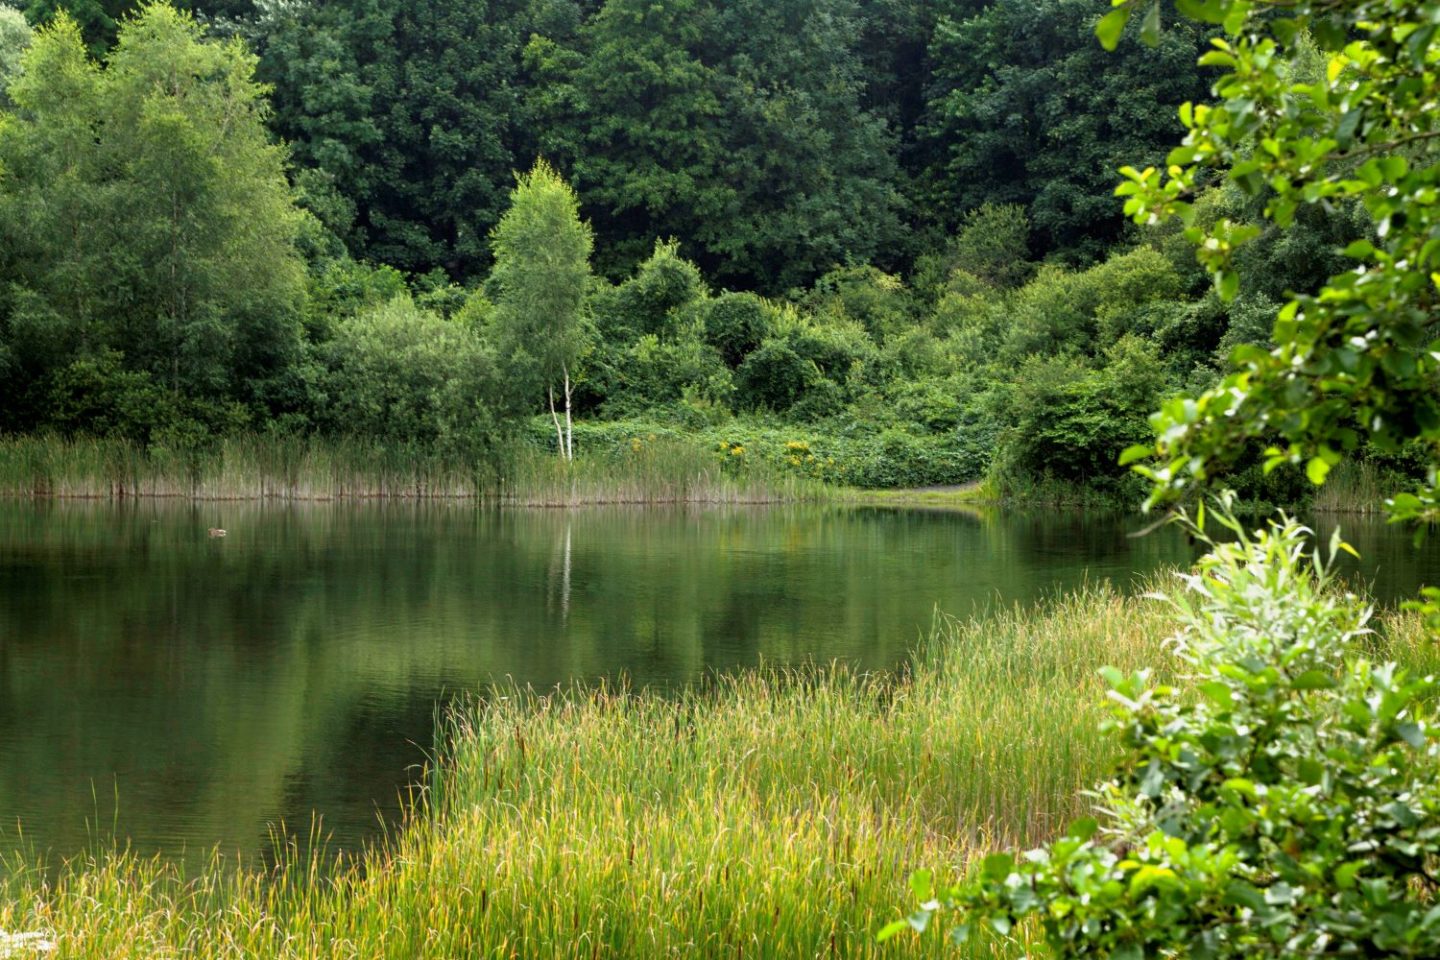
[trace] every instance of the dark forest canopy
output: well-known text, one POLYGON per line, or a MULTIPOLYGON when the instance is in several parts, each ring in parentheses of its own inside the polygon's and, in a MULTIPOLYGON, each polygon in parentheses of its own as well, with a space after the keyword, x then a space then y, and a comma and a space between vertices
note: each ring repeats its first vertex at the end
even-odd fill
MULTIPOLYGON (((1026 205, 1037 257, 1092 263, 1122 232, 1122 219, 1111 195, 1116 167, 1158 158, 1173 129, 1175 107, 1206 92, 1196 60, 1201 38, 1191 29, 1169 30, 1159 50, 1129 40, 1111 57, 1093 41, 1093 23, 1102 11, 1089 0, 938 0, 185 0, 211 34, 242 36, 259 57, 255 77, 271 87, 270 129, 288 144, 302 203, 357 256, 420 275, 438 269, 460 282, 481 279, 489 267, 488 235, 503 211, 513 174, 545 156, 572 182, 597 233, 597 269, 616 279, 647 257, 656 239, 676 237, 684 254, 725 287, 777 293, 806 284, 833 267, 867 263, 901 271, 956 228, 966 212, 988 202, 1026 205)), ((130 0, 30 0, 24 10, 37 23, 68 9, 96 56, 114 42, 117 23, 136 8, 130 0)))

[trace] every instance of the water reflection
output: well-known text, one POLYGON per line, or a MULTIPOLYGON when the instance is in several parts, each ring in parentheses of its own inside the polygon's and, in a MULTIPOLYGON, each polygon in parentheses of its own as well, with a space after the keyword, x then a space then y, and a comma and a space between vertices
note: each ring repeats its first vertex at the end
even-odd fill
MULTIPOLYGON (((316 810, 342 846, 372 833, 429 746, 436 703, 504 678, 537 685, 624 674, 638 684, 675 684, 739 665, 842 659, 873 669, 899 663, 940 607, 962 615, 983 604, 1019 602, 1102 578, 1128 585, 1136 573, 1190 561, 1196 551, 1173 529, 1135 540, 1127 535, 1138 523, 1084 515, 767 508, 499 512, 470 506, 153 504, 0 504, 0 830, 23 821, 27 838, 63 854, 81 850, 97 823, 146 850, 262 852, 271 824, 283 820, 303 831, 316 810), (207 537, 210 526, 229 530, 224 540, 207 537)), ((1346 522, 1352 539, 1378 569, 1381 593, 1406 596, 1434 573, 1434 551, 1416 553, 1396 530, 1346 522)))

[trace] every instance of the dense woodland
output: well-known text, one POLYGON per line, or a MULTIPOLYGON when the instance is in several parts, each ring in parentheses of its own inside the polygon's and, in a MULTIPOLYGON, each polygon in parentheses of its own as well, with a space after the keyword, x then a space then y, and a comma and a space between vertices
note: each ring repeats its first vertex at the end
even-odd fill
MULTIPOLYGON (((1235 345, 1265 342, 1285 292, 1311 290, 1347 265, 1339 249, 1373 230, 1363 210, 1339 203, 1247 245, 1240 258, 1240 296, 1222 303, 1178 228, 1128 228, 1114 194, 1118 166, 1158 162, 1177 137, 1177 106, 1207 97, 1203 26, 1170 22, 1154 48, 1128 33, 1108 55, 1093 32, 1106 5, 1084 0, 230 0, 139 7, 117 0, 33 0, 20 11, 0 7, 0 432, 121 437, 153 448, 198 449, 231 432, 350 437, 460 457, 502 459, 508 442, 556 443, 548 406, 562 362, 577 425, 574 445, 622 448, 665 433, 698 438, 728 457, 762 456, 822 479, 872 487, 959 483, 989 475, 1019 487, 1043 478, 1115 490, 1117 450, 1149 436, 1144 417, 1168 394, 1214 383, 1235 345), (559 333, 544 324, 566 304, 532 288, 547 228, 580 264, 573 325, 559 333), (556 220, 525 242, 506 237, 502 221, 534 170, 554 190, 556 220), (587 226, 565 235, 567 201, 587 226), (505 261, 506 248, 531 258, 529 272, 505 261)), ((1200 221, 1260 222, 1258 201, 1217 186, 1198 198, 1200 221)))

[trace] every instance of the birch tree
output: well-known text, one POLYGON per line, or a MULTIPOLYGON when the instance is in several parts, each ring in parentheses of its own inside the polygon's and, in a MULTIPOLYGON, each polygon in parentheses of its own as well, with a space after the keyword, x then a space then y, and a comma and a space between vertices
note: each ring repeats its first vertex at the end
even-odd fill
POLYGON ((576 370, 588 341, 583 307, 590 276, 589 260, 593 245, 591 227, 580 219, 578 199, 574 191, 548 163, 540 159, 529 173, 519 176, 508 209, 492 233, 495 265, 488 284, 495 304, 491 331, 510 382, 525 389, 544 388, 556 432, 558 451, 565 460, 573 459, 572 397, 576 370))

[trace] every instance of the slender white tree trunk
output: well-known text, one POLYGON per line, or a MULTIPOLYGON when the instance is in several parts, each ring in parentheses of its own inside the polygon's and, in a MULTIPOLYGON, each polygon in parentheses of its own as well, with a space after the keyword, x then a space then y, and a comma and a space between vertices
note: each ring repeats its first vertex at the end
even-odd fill
POLYGON ((557 448, 561 457, 568 460, 565 434, 560 423, 557 412, 553 386, 547 388, 548 393, 550 410, 557 434, 557 448))
POLYGON ((566 418, 565 454, 567 461, 573 460, 573 428, 571 410, 571 397, 572 389, 568 371, 568 366, 562 363, 562 370, 564 378, 564 398, 566 418))

